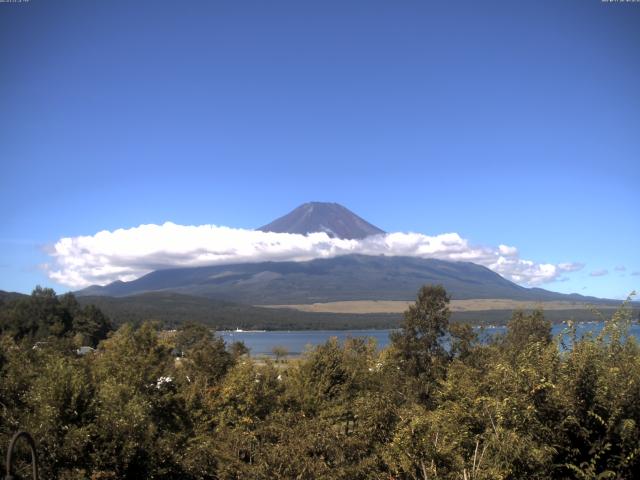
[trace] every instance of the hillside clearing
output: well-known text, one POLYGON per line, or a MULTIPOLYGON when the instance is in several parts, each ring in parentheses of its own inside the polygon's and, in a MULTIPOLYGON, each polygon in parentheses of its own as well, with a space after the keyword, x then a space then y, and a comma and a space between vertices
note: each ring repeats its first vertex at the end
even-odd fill
MULTIPOLYGON (((259 307, 280 309, 285 308, 306 312, 329 313, 359 314, 382 313, 402 313, 414 302, 408 301, 382 300, 355 300, 353 301, 341 301, 321 303, 280 305, 258 305, 259 307)), ((465 300, 452 300, 450 304, 451 312, 468 312, 494 310, 510 310, 521 309, 528 310, 536 308, 541 308, 545 310, 564 310, 589 309, 593 306, 586 303, 557 301, 539 302, 502 299, 469 299, 465 300)), ((606 309, 617 308, 613 305, 598 305, 596 309, 606 309)))

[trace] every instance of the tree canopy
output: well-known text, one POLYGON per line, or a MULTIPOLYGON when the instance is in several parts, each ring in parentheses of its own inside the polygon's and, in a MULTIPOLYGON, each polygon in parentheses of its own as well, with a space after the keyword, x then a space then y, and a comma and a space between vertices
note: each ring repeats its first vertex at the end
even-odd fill
POLYGON ((81 345, 96 346, 100 340, 104 339, 112 328, 111 321, 100 309, 93 305, 80 306, 73 294, 69 293, 57 297, 53 289, 37 286, 30 296, 17 298, 0 306, 0 334, 9 335, 19 341, 24 339, 33 342, 42 341, 50 337, 57 338, 75 338, 76 344, 81 345))
POLYGON ((11 307, 37 313, 39 320, 21 330, 11 323, 0 337, 0 445, 6 445, 11 434, 18 429, 30 430, 38 445, 43 478, 74 479, 333 479, 337 480, 402 479, 640 479, 640 348, 635 338, 627 334, 632 319, 626 306, 607 321, 601 334, 579 337, 574 326, 568 323, 565 342, 551 336, 544 312, 515 312, 504 336, 480 342, 471 327, 448 323, 448 295, 438 286, 421 288, 416 301, 405 313, 403 325, 388 348, 380 349, 370 339, 354 338, 341 343, 333 339, 283 363, 249 356, 241 345, 227 345, 209 330, 190 323, 177 331, 163 331, 157 323, 125 325, 100 342, 94 355, 77 356, 69 346, 88 318, 101 318, 96 312, 82 316, 70 297, 60 299, 41 289, 26 303, 11 307), (34 350, 31 339, 49 338, 34 350))

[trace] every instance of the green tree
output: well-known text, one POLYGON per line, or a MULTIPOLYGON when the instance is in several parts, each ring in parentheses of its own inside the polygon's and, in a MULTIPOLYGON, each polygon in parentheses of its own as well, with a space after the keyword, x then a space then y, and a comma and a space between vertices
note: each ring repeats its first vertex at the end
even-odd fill
POLYGON ((237 361, 241 357, 250 353, 250 351, 243 341, 235 341, 228 346, 228 350, 235 361, 237 361))
POLYGON ((578 338, 573 331, 572 348, 564 352, 565 359, 560 366, 558 390, 564 401, 561 421, 554 427, 557 432, 555 443, 559 445, 556 458, 557 462, 565 467, 557 473, 583 479, 612 478, 640 478, 640 374, 640 347, 636 339, 629 334, 632 316, 629 300, 608 320, 600 334, 578 338))
POLYGON ((29 430, 34 437, 39 439, 39 448, 41 455, 42 476, 48 478, 58 478, 67 476, 74 472, 85 471, 91 467, 89 452, 93 449, 92 441, 94 430, 93 422, 95 411, 94 396, 95 392, 90 377, 87 363, 72 356, 66 356, 52 349, 41 349, 35 352, 34 361, 38 366, 38 374, 34 379, 26 396, 26 416, 23 427, 29 430))
POLYGON ((181 325, 178 330, 175 340, 176 348, 182 351, 187 351, 202 341, 208 341, 213 338, 213 334, 210 328, 208 328, 203 325, 188 321, 181 325))
POLYGON ((92 442, 96 447, 91 453, 94 471, 104 475, 112 475, 116 478, 148 478, 179 473, 179 446, 190 432, 186 413, 174 383, 174 361, 169 348, 159 342, 157 325, 148 322, 136 329, 129 325, 122 326, 113 336, 101 343, 98 353, 90 359, 96 391, 95 435, 92 442))
POLYGON ((454 323, 449 326, 449 330, 451 341, 450 355, 454 358, 466 359, 471 356, 472 353, 478 339, 478 335, 474 331, 472 325, 465 323, 454 323))
POLYGON ((92 305, 81 307, 73 294, 69 293, 58 297, 52 289, 37 286, 29 297, 16 299, 0 306, 0 333, 11 334, 16 340, 25 339, 31 342, 44 341, 53 338, 62 338, 75 336, 78 344, 96 346, 98 342, 106 337, 112 326, 108 318, 96 307, 92 305))
POLYGON ((504 338, 505 345, 515 351, 519 351, 531 344, 537 343, 544 347, 548 345, 552 342, 551 322, 545 319, 543 311, 539 308, 530 313, 527 313, 521 310, 514 311, 511 319, 507 325, 507 332, 504 338))
POLYGON ((0 329, 4 332, 13 335, 15 339, 28 338, 32 340, 40 340, 50 336, 60 337, 70 332, 72 328, 72 314, 62 305, 52 289, 37 286, 29 297, 17 299, 9 303, 5 308, 0 329))
POLYGON ((447 333, 450 314, 449 305, 450 299, 442 285, 426 285, 419 290, 416 302, 405 311, 400 330, 390 335, 392 348, 401 371, 419 382, 413 386, 417 387, 418 395, 422 401, 427 401, 436 380, 442 377, 446 368, 446 362, 448 355, 443 345, 444 338, 447 333))
POLYGON ((73 317, 72 326, 72 332, 76 335, 81 336, 83 345, 88 345, 94 347, 102 340, 106 338, 108 334, 112 329, 112 324, 106 315, 97 307, 93 305, 88 305, 77 311, 73 317))

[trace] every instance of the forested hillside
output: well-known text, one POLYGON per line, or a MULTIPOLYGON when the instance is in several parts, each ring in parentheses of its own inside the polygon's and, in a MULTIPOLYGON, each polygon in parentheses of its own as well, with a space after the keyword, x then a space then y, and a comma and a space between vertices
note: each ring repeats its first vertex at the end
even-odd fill
MULTIPOLYGON (((330 341, 306 353, 302 358, 278 361, 250 358, 241 344, 226 345, 206 328, 188 323, 175 332, 162 331, 153 323, 121 327, 99 343, 96 353, 78 357, 74 350, 74 321, 69 331, 57 326, 66 322, 54 318, 46 331, 5 330, 0 341, 0 445, 5 445, 13 432, 24 427, 32 433, 38 445, 43 478, 76 479, 399 479, 631 479, 640 477, 640 351, 637 341, 626 334, 632 318, 626 306, 612 316, 599 336, 579 339, 568 330, 571 345, 562 345, 550 335, 550 323, 541 312, 513 314, 505 336, 480 344, 469 325, 449 323, 448 297, 442 287, 421 288, 416 303, 405 312, 401 329, 392 336, 391 346, 381 351, 365 340, 330 341), (452 348, 444 350, 442 340, 450 334, 452 348), (36 336, 41 342, 33 349, 36 336)), ((56 306, 43 291, 43 304, 56 306)))

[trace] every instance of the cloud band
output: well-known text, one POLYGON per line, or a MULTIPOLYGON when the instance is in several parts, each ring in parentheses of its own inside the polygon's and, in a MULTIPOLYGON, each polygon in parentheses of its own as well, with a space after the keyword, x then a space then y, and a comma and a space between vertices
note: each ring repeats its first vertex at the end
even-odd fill
POLYGON ((533 286, 555 281, 563 273, 579 270, 584 266, 576 263, 547 264, 520 259, 516 247, 502 245, 494 248, 473 246, 456 232, 431 236, 415 233, 392 233, 377 235, 358 240, 330 238, 326 233, 315 233, 304 235, 255 231, 211 225, 187 226, 167 222, 161 225, 151 224, 112 231, 103 231, 91 236, 65 237, 56 242, 50 253, 54 263, 45 267, 50 278, 72 288, 82 288, 93 284, 104 285, 116 280, 129 281, 157 269, 268 261, 302 261, 348 254, 407 256, 471 262, 483 265, 517 283, 533 286))

